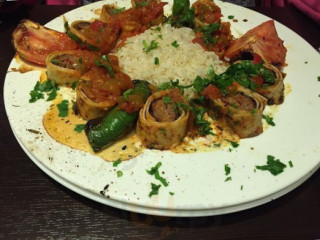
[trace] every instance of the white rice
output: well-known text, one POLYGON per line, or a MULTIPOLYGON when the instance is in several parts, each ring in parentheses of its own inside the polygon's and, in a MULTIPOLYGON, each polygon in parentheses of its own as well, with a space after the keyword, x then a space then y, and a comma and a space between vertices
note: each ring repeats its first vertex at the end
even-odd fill
POLYGON ((120 64, 124 72, 134 79, 146 80, 153 84, 158 85, 164 82, 179 79, 180 85, 187 85, 192 84, 194 80, 198 75, 204 77, 212 65, 216 73, 219 74, 225 71, 226 66, 223 62, 219 60, 218 56, 213 52, 204 51, 202 47, 198 44, 192 44, 195 35, 191 28, 174 28, 167 24, 160 28, 162 29, 154 27, 139 35, 127 39, 125 45, 117 51, 116 55, 118 56, 120 64), (143 43, 144 39, 149 46, 152 40, 158 42, 158 47, 146 54, 143 43), (179 45, 178 47, 171 46, 175 40, 179 45), (155 58, 159 58, 159 64, 155 65, 155 58))

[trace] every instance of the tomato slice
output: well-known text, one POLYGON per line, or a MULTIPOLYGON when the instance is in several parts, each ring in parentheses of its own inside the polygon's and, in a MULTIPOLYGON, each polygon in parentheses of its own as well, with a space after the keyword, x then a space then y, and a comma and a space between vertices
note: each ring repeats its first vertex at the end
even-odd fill
POLYGON ((276 30, 275 25, 273 19, 265 22, 250 30, 241 37, 232 41, 229 46, 225 54, 225 59, 239 59, 239 56, 241 56, 241 52, 251 52, 254 54, 258 54, 263 60, 263 61, 274 65, 278 67, 282 67, 285 65, 285 61, 287 49, 284 47, 283 42, 279 37, 276 30))
POLYGON ((78 45, 74 42, 64 33, 49 29, 37 23, 33 22, 29 20, 24 20, 17 26, 12 35, 13 44, 17 52, 21 58, 30 62, 40 65, 44 66, 47 55, 53 51, 74 50, 78 48, 78 45))

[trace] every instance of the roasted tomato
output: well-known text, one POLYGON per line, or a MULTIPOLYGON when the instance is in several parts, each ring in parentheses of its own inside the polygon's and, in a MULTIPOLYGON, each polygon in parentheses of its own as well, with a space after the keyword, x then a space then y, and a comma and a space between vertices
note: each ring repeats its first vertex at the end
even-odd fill
POLYGON ((199 31, 196 32, 196 36, 193 40, 193 43, 197 43, 201 45, 206 51, 213 51, 221 58, 219 59, 223 59, 225 52, 229 45, 232 39, 232 36, 230 28, 230 23, 228 22, 218 22, 212 24, 200 26, 199 31))
POLYGON ((219 21, 222 16, 221 11, 221 10, 213 1, 209 0, 198 0, 191 6, 194 8, 195 12, 196 25, 198 26, 200 25, 214 23, 219 21))
POLYGON ((63 33, 47 28, 29 20, 23 20, 15 29, 12 35, 12 41, 16 51, 22 59, 26 60, 33 63, 44 66, 46 61, 46 58, 48 54, 54 51, 71 50, 77 49, 78 45, 70 39, 68 37, 65 33, 63 33))
POLYGON ((240 59, 243 60, 252 60, 254 57, 254 53, 260 56, 264 62, 269 63, 278 67, 279 68, 283 67, 285 64, 286 53, 287 51, 283 44, 283 41, 279 37, 276 30, 275 25, 273 19, 265 22, 250 30, 241 37, 232 41, 229 46, 225 54, 225 59, 233 62, 240 59))
MULTIPOLYGON (((117 22, 121 28, 121 39, 123 40, 127 38, 138 34, 143 32, 152 26, 161 24, 164 20, 164 13, 163 8, 167 3, 163 2, 153 1, 143 1, 145 2, 136 1, 134 4, 135 7, 122 11, 118 14, 112 16, 113 20, 117 22)), ((110 20, 111 15, 109 15, 110 20)))

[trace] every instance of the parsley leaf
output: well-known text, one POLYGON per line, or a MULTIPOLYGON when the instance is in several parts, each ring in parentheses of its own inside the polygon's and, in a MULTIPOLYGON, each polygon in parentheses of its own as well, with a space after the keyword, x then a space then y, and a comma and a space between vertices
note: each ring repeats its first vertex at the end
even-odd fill
POLYGON ((275 126, 275 123, 273 122, 273 118, 267 115, 264 115, 263 113, 262 118, 265 119, 268 124, 272 126, 275 126))
POLYGON ((80 133, 84 130, 86 125, 84 124, 77 124, 74 129, 76 132, 80 133))
POLYGON ((62 102, 57 105, 59 112, 59 117, 66 117, 68 114, 68 102, 69 104, 68 100, 63 100, 62 102))
POLYGON ((166 188, 168 185, 168 184, 165 178, 161 177, 159 171, 160 166, 161 168, 162 163, 160 162, 158 162, 155 167, 153 167, 149 170, 147 170, 147 173, 151 175, 154 175, 156 180, 159 180, 166 188))
POLYGON ((176 48, 180 47, 179 46, 179 45, 176 40, 170 44, 172 45, 172 46, 176 48))
POLYGON ((161 186, 160 184, 158 185, 157 185, 153 183, 151 183, 151 192, 149 194, 150 199, 152 197, 150 196, 157 195, 158 195, 158 192, 161 186))
POLYGON ((159 58, 157 57, 154 58, 154 63, 155 65, 159 65, 159 58))
POLYGON ((113 167, 117 167, 121 162, 121 160, 119 159, 114 162, 113 163, 113 167))
POLYGON ((147 54, 151 51, 158 48, 159 46, 157 41, 153 40, 149 43, 151 44, 148 44, 144 39, 143 42, 142 41, 144 48, 144 50, 147 54))
POLYGON ((279 160, 274 158, 276 157, 269 155, 267 157, 267 165, 260 166, 256 166, 256 169, 269 171, 271 174, 276 176, 277 175, 283 172, 286 165, 279 160))
POLYGON ((123 172, 121 171, 117 171, 117 175, 118 177, 122 177, 123 176, 123 172))
POLYGON ((44 92, 48 93, 48 96, 47 101, 50 101, 56 98, 58 87, 57 89, 56 84, 53 80, 49 80, 42 83, 41 83, 38 81, 35 85, 33 90, 29 93, 31 98, 29 100, 30 103, 36 102, 37 100, 45 98, 44 97, 44 92))
POLYGON ((224 167, 225 171, 225 175, 229 175, 231 171, 231 169, 228 164, 225 164, 224 167))
POLYGON ((112 79, 113 77, 114 79, 114 72, 111 66, 110 61, 107 55, 103 55, 99 58, 101 59, 94 59, 94 62, 97 67, 102 67, 106 68, 108 72, 112 79))

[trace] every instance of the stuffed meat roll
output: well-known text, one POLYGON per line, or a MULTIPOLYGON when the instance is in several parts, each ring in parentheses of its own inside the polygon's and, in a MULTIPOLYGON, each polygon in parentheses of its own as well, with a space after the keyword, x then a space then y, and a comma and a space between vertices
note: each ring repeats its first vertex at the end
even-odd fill
POLYGON ((216 89, 217 87, 210 85, 203 90, 202 93, 209 101, 210 108, 214 111, 217 117, 225 121, 230 128, 241 138, 245 138, 257 136, 263 132, 262 123, 262 114, 266 105, 267 101, 264 97, 259 94, 254 92, 239 85, 234 83, 230 88, 229 94, 224 96, 211 93, 217 92, 216 89))
POLYGON ((189 111, 185 110, 178 106, 179 102, 183 102, 184 100, 178 89, 166 90, 154 93, 148 99, 144 106, 140 111, 137 126, 137 133, 145 147, 163 150, 170 149, 183 140, 186 134, 189 115, 189 111))

